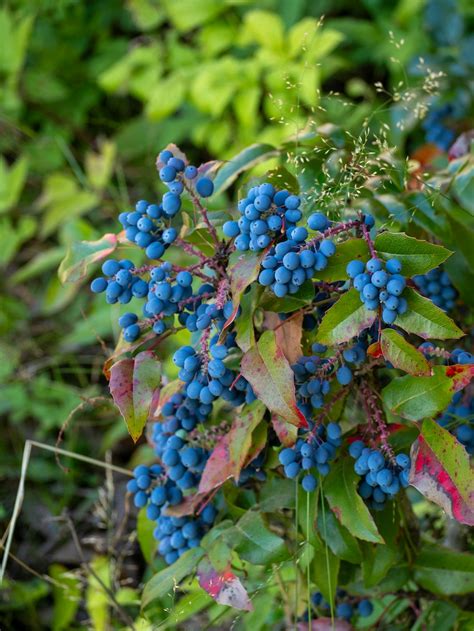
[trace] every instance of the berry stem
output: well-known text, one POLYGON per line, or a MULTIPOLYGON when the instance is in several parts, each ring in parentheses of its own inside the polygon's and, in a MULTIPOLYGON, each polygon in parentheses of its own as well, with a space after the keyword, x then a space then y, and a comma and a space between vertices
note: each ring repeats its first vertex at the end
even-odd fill
POLYGON ((188 183, 185 178, 180 178, 183 184, 185 189, 188 193, 195 208, 199 213, 202 217, 204 221, 215 244, 219 246, 220 242, 214 226, 212 224, 209 219, 207 209, 203 205, 192 187, 188 183))
POLYGON ((354 219, 346 222, 342 222, 336 225, 329 228, 322 233, 318 236, 306 242, 299 250, 302 251, 308 249, 312 247, 317 243, 325 239, 350 230, 353 228, 357 228, 361 226, 361 219, 354 219))
POLYGON ((376 396, 374 392, 367 381, 361 381, 360 386, 360 393, 362 397, 362 402, 368 416, 368 420, 375 423, 378 435, 381 445, 381 450, 395 467, 396 463, 395 454, 392 447, 388 441, 389 434, 384 416, 376 396))

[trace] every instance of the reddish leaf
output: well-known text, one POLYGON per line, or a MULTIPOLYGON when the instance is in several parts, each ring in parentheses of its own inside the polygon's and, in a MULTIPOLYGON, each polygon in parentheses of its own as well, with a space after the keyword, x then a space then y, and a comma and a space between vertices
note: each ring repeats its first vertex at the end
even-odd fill
POLYGON ((272 422, 273 428, 276 434, 281 443, 286 447, 291 447, 295 444, 297 437, 297 428, 296 426, 286 422, 282 418, 275 414, 272 414, 271 420, 272 422))
POLYGON ((230 606, 235 609, 249 611, 253 610, 253 606, 250 600, 247 592, 241 583, 238 577, 233 574, 230 567, 222 572, 218 572, 214 568, 207 560, 203 560, 199 564, 197 573, 199 584, 218 604, 230 606))
POLYGON ((267 407, 272 413, 276 414, 286 421, 299 427, 307 427, 307 422, 304 416, 296 404, 293 372, 283 352, 277 345, 275 333, 271 331, 265 331, 255 346, 242 356, 241 367, 242 374, 250 383, 256 395, 267 407))
POLYGON ((133 359, 123 359, 112 366, 109 387, 115 404, 119 409, 125 421, 132 439, 136 442, 140 436, 150 414, 152 404, 161 380, 161 365, 151 350, 140 353, 133 359))
POLYGON ((240 303, 241 296, 249 285, 257 279, 260 269, 260 265, 265 253, 258 254, 251 251, 242 253, 237 252, 232 255, 230 263, 229 272, 231 280, 230 285, 233 303, 233 311, 224 325, 224 329, 228 327, 235 320, 240 303))
POLYGON ((372 357, 377 359, 383 356, 381 345, 379 341, 373 343, 369 346, 367 350, 367 354, 372 357))
POLYGON ((89 266, 107 257, 117 248, 118 238, 116 234, 108 233, 100 239, 96 241, 82 241, 73 243, 69 248, 65 257, 61 263, 58 272, 59 278, 62 283, 69 282, 77 282, 84 279, 87 274, 89 266))
POLYGON ((166 515, 179 517, 194 514, 203 502, 207 494, 203 493, 197 493, 185 497, 181 503, 173 506, 167 506, 166 510, 164 511, 166 515))
POLYGON ((275 331, 275 336, 277 347, 281 349, 288 361, 292 364, 296 362, 302 355, 301 343, 303 330, 302 328, 303 320, 303 314, 299 313, 295 316, 291 316, 287 321, 281 321, 277 314, 272 312, 265 313, 265 327, 275 331))
POLYGON ((241 470, 245 463, 252 444, 252 433, 262 419, 266 408, 257 400, 248 408, 248 412, 241 416, 236 417, 229 432, 219 439, 207 462, 200 481, 199 488, 199 493, 206 493, 219 486, 232 477, 238 481, 241 470))
POLYGON ((470 466, 468 455, 463 446, 446 430, 431 420, 424 420, 421 434, 412 447, 412 464, 410 474, 410 483, 416 488, 428 499, 442 507, 447 514, 463 524, 474 525, 474 473, 470 466))
POLYGON ((470 382, 474 377, 474 364, 465 365, 457 364, 456 365, 445 367, 446 375, 452 379, 452 390, 456 392, 465 388, 470 382))

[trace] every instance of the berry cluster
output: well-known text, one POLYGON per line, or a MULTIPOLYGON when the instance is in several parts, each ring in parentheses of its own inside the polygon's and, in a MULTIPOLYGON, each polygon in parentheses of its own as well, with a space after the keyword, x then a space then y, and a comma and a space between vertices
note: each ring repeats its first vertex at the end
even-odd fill
MULTIPOLYGON (((373 611, 373 605, 371 601, 367 599, 358 600, 358 599, 350 596, 345 590, 338 588, 336 594, 336 617, 342 619, 349 621, 353 618, 354 615, 358 615, 361 617, 367 617, 371 615, 373 611)), ((330 609, 329 603, 324 598, 320 592, 315 592, 311 598, 312 605, 317 609, 326 612, 330 609)))
POLYGON ((361 300, 369 310, 376 310, 382 307, 382 320, 387 324, 393 324, 397 316, 403 314, 407 309, 406 299, 402 297, 402 293, 406 286, 406 280, 400 273, 402 269, 401 263, 396 259, 390 259, 385 262, 385 270, 382 260, 374 257, 369 260, 365 266, 361 260, 352 260, 347 266, 346 271, 356 290, 360 292, 361 300))
POLYGON ((237 250, 242 251, 250 250, 258 252, 268 247, 277 236, 284 234, 293 238, 293 230, 297 230, 296 235, 303 235, 298 241, 304 241, 307 236, 307 231, 303 228, 296 229, 296 223, 302 219, 302 213, 299 208, 301 201, 299 197, 291 194, 286 190, 277 191, 271 183, 264 183, 250 189, 245 197, 238 202, 238 209, 241 216, 238 221, 227 221, 223 227, 224 235, 235 240, 235 246, 237 250))
POLYGON ((299 438, 293 448, 284 448, 279 455, 279 460, 284 468, 284 473, 287 478, 296 479, 302 471, 306 472, 301 481, 302 488, 308 492, 313 492, 317 486, 317 479, 314 474, 314 469, 321 475, 328 475, 330 468, 329 462, 335 458, 337 447, 341 446, 341 427, 336 423, 330 423, 326 426, 320 425, 309 433, 305 439, 299 438))
POLYGON ((125 235, 128 240, 143 249, 148 258, 156 260, 161 258, 166 250, 177 238, 177 230, 169 225, 171 218, 180 210, 181 202, 179 194, 169 192, 164 195, 162 204, 150 204, 145 200, 138 201, 135 207, 135 211, 123 212, 119 215, 119 220, 125 231, 125 235), (167 195, 173 197, 173 204, 168 200, 167 195))
POLYGON ((349 453, 355 460, 354 469, 356 474, 365 478, 359 484, 358 491, 361 496, 368 504, 372 508, 376 510, 383 510, 386 500, 391 499, 398 493, 401 487, 406 488, 409 484, 410 459, 408 455, 401 453, 395 457, 395 462, 388 461, 380 450, 368 448, 361 440, 357 440, 349 446, 349 453))
POLYGON ((126 259, 121 261, 117 261, 109 259, 102 264, 102 270, 103 276, 94 279, 91 284, 91 290, 95 293, 101 293, 105 292, 106 302, 109 304, 117 304, 115 303, 127 304, 131 301, 132 297, 139 298, 143 298, 148 293, 148 284, 137 275, 133 262, 126 259))
POLYGON ((214 522, 217 513, 215 508, 209 504, 203 510, 198 517, 187 516, 183 517, 172 517, 163 515, 157 520, 157 524, 153 534, 154 538, 159 541, 158 550, 163 557, 168 565, 172 564, 189 549, 199 546, 202 537, 214 522))
POLYGON ((454 308, 457 295, 457 291, 453 286, 446 272, 439 268, 430 271, 424 275, 418 275, 413 277, 413 281, 422 294, 427 297, 437 306, 446 311, 450 311, 454 308))

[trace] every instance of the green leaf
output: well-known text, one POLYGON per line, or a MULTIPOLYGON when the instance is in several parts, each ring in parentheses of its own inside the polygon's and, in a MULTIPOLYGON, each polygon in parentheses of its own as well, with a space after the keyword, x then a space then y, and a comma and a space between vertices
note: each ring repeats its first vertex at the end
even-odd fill
POLYGON ((442 507, 447 514, 458 521, 470 525, 474 525, 474 470, 470 467, 469 457, 465 449, 450 432, 441 427, 434 421, 428 419, 423 422, 421 433, 412 448, 412 465, 410 473, 410 483, 422 493, 426 498, 442 507))
POLYGON ((284 540, 269 530, 266 526, 261 515, 253 511, 248 511, 238 522, 235 528, 236 534, 241 536, 236 548, 240 557, 253 564, 264 565, 280 561, 288 555, 284 540))
POLYGON ((395 324, 409 333, 413 333, 424 339, 458 339, 464 335, 463 331, 441 309, 434 305, 432 301, 422 296, 411 288, 407 287, 404 291, 403 295, 407 301, 407 311, 403 314, 397 317, 395 324))
POLYGON ((250 383, 257 397, 266 405, 268 409, 288 422, 300 427, 307 427, 307 421, 297 406, 296 402, 293 372, 289 363, 283 353, 277 346, 275 334, 273 331, 265 331, 258 340, 257 344, 243 355, 241 363, 241 373, 250 383))
POLYGON ((76 576, 65 567, 58 564, 53 564, 49 569, 49 574, 54 581, 53 591, 54 605, 52 623, 52 631, 62 631, 69 628, 75 617, 77 611, 81 602, 81 582, 76 576))
POLYGON ((61 263, 58 272, 59 278, 62 283, 71 282, 77 282, 84 279, 87 275, 89 266, 97 262, 106 258, 116 249, 118 243, 116 234, 108 233, 100 239, 96 241, 84 241, 73 243, 68 249, 65 257, 61 263))
POLYGON ((423 631, 430 628, 430 631, 451 631, 456 628, 462 631, 462 626, 454 627, 459 614, 459 609, 450 602, 442 601, 433 601, 423 610, 410 631, 423 631))
POLYGON ((259 295, 260 293, 260 286, 253 285, 250 291, 243 295, 240 302, 241 314, 236 320, 234 326, 236 333, 236 342, 239 348, 244 352, 245 352, 255 345, 254 313, 256 309, 259 295))
POLYGON ((326 313, 323 318, 319 327, 316 339, 320 343, 328 345, 339 344, 350 340, 372 325, 375 320, 377 315, 377 311, 369 311, 361 302, 359 292, 352 287, 348 292, 342 295, 338 300, 326 313))
POLYGON ((253 144, 248 147, 232 158, 224 163, 224 164, 219 170, 214 180, 214 194, 219 193, 227 189, 237 178, 243 172, 249 170, 258 164, 278 155, 277 149, 271 145, 267 144, 253 144))
POLYGON ((107 631, 110 622, 109 601, 109 595, 104 589, 103 585, 110 589, 110 563, 108 558, 104 556, 96 556, 90 564, 94 574, 88 574, 88 583, 86 593, 86 608, 91 620, 93 631, 107 631))
POLYGON ((311 566, 311 576, 315 583, 327 602, 330 603, 335 601, 340 564, 340 560, 322 540, 315 536, 315 542, 311 544, 314 549, 314 557, 311 566))
POLYGON ((409 420, 416 421, 433 416, 445 409, 449 404, 456 389, 453 379, 446 375, 446 366, 434 366, 432 376, 426 377, 417 377, 408 375, 394 379, 382 390, 382 398, 385 405, 391 412, 409 420))
POLYGON ((313 301, 315 293, 313 282, 308 279, 300 288, 296 294, 288 295, 283 298, 277 298, 273 292, 267 291, 263 294, 259 304, 264 310, 280 313, 289 313, 308 305, 313 301))
POLYGON ((323 270, 316 272, 315 276, 322 281, 333 282, 343 280, 347 280, 348 276, 346 270, 347 265, 350 261, 355 260, 367 261, 369 257, 369 252, 367 244, 364 239, 353 238, 338 244, 337 245, 335 254, 328 259, 327 267, 323 270))
POLYGON ((436 594, 447 596, 462 594, 471 594, 474 590, 474 555, 455 551, 439 546, 424 546, 414 563, 414 578, 420 586, 436 594))
POLYGON ((363 547, 363 556, 362 567, 365 587, 369 588, 378 585, 384 579, 391 567, 397 564, 401 559, 400 549, 396 547, 390 547, 386 545, 377 545, 365 544, 363 547))
POLYGON ((422 353, 413 346, 402 336, 394 330, 386 328, 382 330, 380 342, 383 355, 385 359, 391 363, 394 367, 402 370, 412 375, 416 375, 427 376, 431 374, 431 369, 429 363, 422 353))
POLYGON ((397 233, 383 232, 376 237, 375 242, 375 247, 380 257, 386 260, 393 258, 399 260, 402 265, 402 274, 408 277, 419 274, 424 274, 443 263, 450 256, 451 252, 444 247, 410 237, 404 233, 397 233))
POLYGON ((332 465, 330 472, 324 481, 324 495, 328 501, 331 509, 339 521, 354 537, 376 543, 384 543, 380 535, 368 509, 357 491, 357 487, 360 479, 354 471, 353 461, 347 457, 332 465))
POLYGON ((196 568, 199 562, 205 556, 205 552, 201 547, 196 547, 185 552, 175 563, 154 575, 145 585, 142 596, 142 608, 146 608, 150 603, 167 595, 174 595, 177 586, 184 578, 192 573, 196 568))
POLYGON ((162 4, 168 16, 179 31, 186 32, 204 24, 214 18, 227 7, 219 0, 201 0, 197 3, 193 0, 182 0, 178 3, 173 0, 164 0, 162 4))
POLYGON ((360 563, 362 559, 361 551, 358 542, 340 522, 336 518, 333 512, 328 509, 324 513, 320 510, 318 514, 317 521, 318 530, 319 534, 329 547, 334 555, 343 560, 356 564, 360 563))
POLYGON ((85 162, 86 164, 86 175, 91 186, 95 189, 101 191, 109 184, 113 171, 116 154, 116 146, 114 142, 106 140, 99 145, 99 152, 90 152, 86 154, 85 162))
POLYGON ((152 121, 157 122, 171 115, 179 108, 182 103, 186 93, 186 84, 184 76, 180 76, 178 72, 159 81, 152 88, 145 111, 148 118, 152 121))
POLYGON ((161 378, 161 365, 154 353, 150 351, 143 351, 134 358, 123 359, 113 365, 110 372, 109 388, 115 404, 123 416, 132 439, 136 442, 140 436, 151 412, 154 407, 154 400, 157 396, 161 378))
POLYGON ((268 11, 255 9, 246 13, 243 26, 243 37, 245 42, 257 42, 261 47, 275 51, 282 51, 284 42, 284 28, 282 20, 278 14, 268 11), (262 24, 265 24, 265 29, 262 29, 262 24))
POLYGON ((17 204, 24 186, 29 166, 29 160, 25 157, 20 157, 15 163, 8 167, 4 158, 0 156, 0 213, 6 212, 17 204))
POLYGON ((137 518, 137 539, 143 556, 147 563, 151 563, 155 555, 156 549, 156 540, 153 535, 154 530, 156 525, 154 521, 150 520, 147 516, 145 508, 139 510, 137 518))

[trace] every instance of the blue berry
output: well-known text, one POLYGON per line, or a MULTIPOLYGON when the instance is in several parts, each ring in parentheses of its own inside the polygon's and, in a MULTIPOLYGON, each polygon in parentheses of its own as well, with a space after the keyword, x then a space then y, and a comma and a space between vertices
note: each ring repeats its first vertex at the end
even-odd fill
POLYGON ((214 186, 213 181, 206 177, 202 177, 197 181, 196 186, 196 190, 199 195, 204 198, 209 197, 213 194, 214 186))

